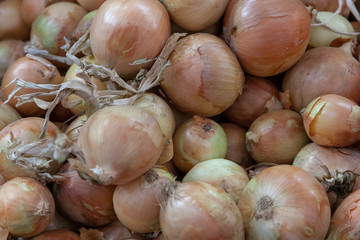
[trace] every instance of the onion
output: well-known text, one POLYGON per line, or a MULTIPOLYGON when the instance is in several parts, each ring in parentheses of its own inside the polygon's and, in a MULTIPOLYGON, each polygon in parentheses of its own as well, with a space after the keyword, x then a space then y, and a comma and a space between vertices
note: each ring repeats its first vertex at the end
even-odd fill
POLYGON ((160 207, 159 203, 162 192, 175 185, 175 180, 169 172, 159 168, 153 168, 137 179, 127 184, 117 186, 114 193, 113 198, 114 207, 116 215, 122 224, 130 230, 140 233, 151 233, 160 231, 160 225, 159 221, 160 207))
POLYGON ((295 66, 286 72, 283 82, 282 91, 288 93, 292 108, 296 111, 300 112, 301 109, 306 107, 312 100, 322 95, 331 93, 338 94, 356 101, 360 103, 360 87, 359 83, 360 73, 360 64, 351 54, 350 50, 351 42, 348 42, 339 48, 329 47, 319 47, 308 50, 295 66))
POLYGON ((30 31, 30 27, 26 26, 21 14, 21 6, 22 0, 2 0, 0 3, 0 23, 1 21, 0 30, 0 40, 6 39, 10 39, 27 40, 29 37, 30 31))
POLYGON ((82 7, 88 11, 92 11, 97 9, 107 0, 76 0, 82 7))
POLYGON ((139 59, 152 59, 158 56, 170 35, 171 28, 169 16, 164 6, 158 0, 106 0, 98 10, 92 24, 90 34, 90 40, 91 48, 96 60, 102 65, 108 68, 113 69, 123 78, 131 78, 135 76, 141 68, 151 68, 152 62, 144 64, 128 65, 139 59))
POLYGON ((4 74, 9 66, 17 59, 21 57, 25 56, 24 50, 25 42, 24 42, 20 40, 3 40, 1 41, 0 42, 0 82, 2 79, 4 74))
POLYGON ((339 239, 357 239, 360 228, 359 222, 360 222, 360 210, 359 206, 360 196, 360 189, 359 189, 348 196, 344 199, 335 212, 332 217, 327 237, 326 240, 339 239))
POLYGON ((89 118, 81 129, 78 140, 78 144, 84 155, 85 160, 73 162, 74 167, 83 173, 82 176, 86 175, 102 184, 106 185, 111 184, 115 185, 127 183, 139 177, 153 167, 158 160, 162 151, 163 141, 161 129, 155 117, 146 110, 133 106, 125 105, 108 107, 98 110, 89 118))
MULTIPOLYGON (((46 150, 44 148, 42 153, 41 151, 34 156, 23 155, 20 148, 27 144, 34 143, 40 140, 39 137, 44 124, 44 119, 36 117, 29 117, 20 119, 8 125, 0 131, 0 173, 6 181, 18 177, 28 177, 37 178, 39 173, 48 173, 53 174, 57 172, 62 165, 62 162, 56 160, 45 156, 46 150)), ((48 139, 55 138, 61 131, 56 125, 51 122, 49 122, 46 130, 44 139, 48 139)))
POLYGON ((78 41, 90 28, 93 20, 97 12, 97 10, 92 10, 94 11, 89 12, 85 15, 82 18, 79 22, 77 26, 74 31, 70 34, 70 39, 74 42, 78 41))
POLYGON ((220 125, 223 129, 224 130, 227 137, 227 141, 228 145, 226 154, 224 158, 232 161, 238 164, 244 168, 250 167, 250 166, 254 164, 254 162, 251 158, 247 150, 246 145, 246 130, 243 128, 233 123, 220 123, 220 125))
MULTIPOLYGON (((317 10, 318 11, 327 11, 334 12, 338 9, 339 5, 339 0, 302 0, 302 1, 306 6, 310 6, 317 10)), ((340 0, 343 2, 343 6, 340 13, 346 17, 348 17, 350 13, 350 11, 346 3, 348 1, 346 0, 340 0)), ((357 0, 351 0, 354 2, 357 0)))
POLYGON ((186 173, 194 166, 200 162, 216 158, 224 158, 227 150, 227 140, 226 135, 222 127, 215 121, 209 118, 203 118, 195 115, 194 117, 183 124, 175 130, 174 139, 174 153, 173 162, 177 168, 186 173))
POLYGON ((181 181, 184 176, 184 172, 183 174, 175 165, 172 160, 171 160, 161 164, 158 164, 157 167, 159 167, 169 172, 175 177, 177 181, 181 181))
POLYGON ((80 224, 74 222, 67 219, 62 215, 60 214, 58 210, 56 210, 53 218, 50 224, 49 225, 45 230, 46 231, 60 230, 64 230, 76 232, 81 226, 80 224))
POLYGON ((162 0, 170 15, 172 21, 178 25, 186 30, 195 31, 199 31, 204 29, 212 25, 217 22, 221 18, 224 13, 229 0, 209 0, 205 1, 199 0, 194 1, 186 0, 162 0))
POLYGON ((242 69, 236 57, 223 40, 213 35, 205 33, 197 33, 185 37, 178 42, 169 58, 171 65, 164 70, 161 87, 172 102, 183 111, 195 115, 207 117, 218 115, 231 106, 241 92, 244 84, 244 77, 242 69))
POLYGON ((45 9, 47 0, 22 0, 21 3, 21 15, 25 24, 30 27, 32 27, 31 26, 33 22, 40 13, 45 9))
POLYGON ((111 223, 100 229, 98 230, 103 233, 103 235, 104 239, 109 240, 126 240, 131 239, 133 234, 125 227, 123 225, 119 220, 116 220, 111 223))
POLYGON ((279 91, 275 84, 269 80, 265 78, 252 76, 250 75, 245 75, 245 83, 243 91, 237 98, 235 102, 227 109, 225 110, 224 115, 230 121, 245 127, 249 127, 254 120, 261 115, 269 111, 278 110, 282 109, 283 107, 279 99, 280 99, 279 91))
POLYGON ((305 170, 315 177, 322 185, 328 194, 329 200, 333 210, 340 204, 342 200, 355 190, 360 189, 360 178, 358 178, 360 171, 358 168, 360 156, 360 150, 353 148, 342 148, 324 147, 320 146, 315 143, 309 143, 299 151, 294 160, 293 165, 301 168, 305 170))
MULTIPOLYGON (((311 47, 332 46, 336 46, 334 47, 341 46, 345 42, 349 41, 356 36, 354 35, 346 35, 334 32, 333 30, 343 33, 354 33, 354 29, 349 20, 341 15, 335 15, 329 23, 325 24, 325 26, 311 26, 310 36, 308 46, 311 47), (331 28, 332 30, 327 29, 327 27, 331 28)), ((316 16, 316 19, 318 19, 320 23, 323 23, 335 13, 331 12, 319 11, 316 16)))
POLYGON ((296 155, 301 148, 306 145, 309 141, 303 125, 303 120, 300 114, 291 110, 280 110, 266 113, 257 118, 251 125, 246 134, 246 141, 249 153, 253 160, 257 162, 267 162, 281 164, 291 164, 296 155))
POLYGON ((81 240, 80 235, 77 233, 71 231, 63 230, 53 230, 51 231, 47 231, 40 234, 33 238, 30 239, 32 240, 81 240))
POLYGON ((355 102, 345 97, 335 94, 326 94, 315 99, 307 106, 304 112, 304 124, 306 132, 311 140, 316 143, 323 146, 345 147, 354 144, 360 140, 360 106, 355 102))
POLYGON ((240 211, 233 199, 225 191, 220 188, 207 183, 197 182, 189 182, 187 183, 179 183, 174 190, 163 204, 160 213, 160 225, 165 239, 179 239, 177 240, 200 239, 206 240, 215 239, 245 239, 243 225, 243 220, 240 211))
POLYGON ((110 185, 104 186, 82 179, 75 170, 70 169, 70 164, 65 164, 60 170, 56 179, 57 180, 53 187, 53 193, 56 205, 59 210, 67 219, 85 225, 83 226, 97 227, 102 226, 111 222, 116 219, 112 198, 116 186, 110 185))
MULTIPOLYGON (((19 78, 27 82, 38 84, 59 84, 63 81, 63 77, 60 75, 59 71, 46 60, 40 57, 36 60, 32 58, 26 57, 21 57, 14 61, 14 62, 7 70, 5 74, 1 83, 1 88, 5 101, 9 98, 16 85, 13 81, 14 79, 19 78)), ((51 92, 47 89, 39 89, 23 88, 18 91, 11 98, 8 102, 8 104, 17 110, 23 117, 27 117, 32 116, 32 117, 43 116, 45 115, 46 111, 38 107, 35 102, 28 102, 23 104, 19 106, 16 106, 17 102, 16 96, 37 92, 37 93, 44 92, 51 92)), ((39 96, 40 99, 47 101, 52 101, 54 98, 53 94, 52 96, 39 96)))
POLYGON ((37 181, 31 178, 19 177, 8 181, 0 187, 0 223, 2 231, 8 231, 12 236, 21 237, 31 237, 43 232, 50 223, 54 215, 55 209, 54 200, 48 188, 47 188, 37 181))
POLYGON ((0 130, 4 128, 11 123, 15 121, 20 119, 21 117, 20 115, 15 109, 8 105, 3 103, 4 102, 0 100, 0 130))
POLYGON ((157 120, 159 124, 163 134, 163 144, 164 148, 159 160, 160 164, 171 160, 173 156, 173 135, 175 131, 175 117, 173 112, 169 105, 162 98, 157 95, 153 93, 146 93, 136 99, 133 105, 144 109, 150 112, 157 120))
POLYGON ((225 39, 235 51, 245 72, 255 76, 265 77, 277 75, 287 70, 299 60, 305 51, 307 46, 310 33, 311 18, 304 4, 299 0, 275 0, 257 1, 245 0, 232 3, 232 8, 228 7, 224 15, 223 30, 225 39))
POLYGON ((247 240, 258 239, 324 239, 328 229, 331 215, 330 206, 326 193, 319 182, 312 176, 304 170, 297 167, 286 165, 280 165, 265 169, 249 181, 240 198, 238 205, 244 218, 246 237, 247 240))
POLYGON ((41 49, 46 49, 50 54, 65 56, 65 51, 61 48, 65 43, 64 37, 69 37, 72 31, 76 28, 78 23, 87 12, 86 10, 81 7, 77 4, 70 2, 58 2, 48 6, 37 16, 32 25, 31 30, 31 35, 30 37, 32 45, 41 49))
POLYGON ((233 199, 237 203, 243 190, 246 186, 249 181, 247 173, 242 167, 235 163, 229 160, 225 159, 212 159, 200 163, 196 165, 186 174, 182 180, 182 182, 204 182, 214 184, 219 187, 220 187, 230 194, 233 199))
POLYGON ((82 114, 74 120, 73 120, 66 130, 65 133, 70 140, 75 143, 77 142, 81 127, 84 125, 88 118, 86 114, 82 114))

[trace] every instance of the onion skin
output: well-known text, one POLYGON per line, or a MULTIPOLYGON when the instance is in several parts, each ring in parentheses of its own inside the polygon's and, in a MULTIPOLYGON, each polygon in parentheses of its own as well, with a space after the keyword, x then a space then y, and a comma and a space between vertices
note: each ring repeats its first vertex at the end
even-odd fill
POLYGON ((280 165, 265 169, 249 181, 242 194, 238 203, 239 207, 244 219, 246 239, 324 239, 326 235, 330 222, 331 213, 330 206, 326 193, 319 182, 312 176, 304 170, 300 168, 288 165, 280 165))
POLYGON ((137 65, 128 65, 135 61, 143 58, 150 59, 157 57, 164 46, 171 33, 170 18, 164 6, 158 0, 108 0, 101 5, 96 14, 92 24, 90 33, 91 43, 91 48, 96 60, 102 65, 108 68, 113 69, 123 78, 131 78, 135 76, 141 68, 150 68, 153 62, 137 65))
POLYGON ((299 150, 310 141, 305 131, 301 115, 294 111, 290 110, 279 110, 266 113, 257 118, 251 125, 246 134, 246 144, 250 155, 255 162, 266 162, 280 164, 291 164, 299 150))
POLYGON ((21 117, 20 115, 15 109, 8 105, 3 103, 4 102, 0 100, 0 130, 4 128, 11 123, 15 121, 20 119, 21 117))
POLYGON ((301 168, 313 175, 322 185, 327 193, 333 212, 341 202, 350 194, 354 191, 360 189, 360 169, 358 169, 358 161, 360 158, 360 150, 348 147, 344 148, 325 147, 317 145, 316 143, 312 142, 303 147, 296 156, 294 160, 293 165, 301 168))
POLYGON ((210 34, 204 33, 196 33, 180 39, 169 57, 171 65, 164 70, 161 83, 161 87, 169 98, 178 108, 187 113, 200 116, 207 117, 218 115, 231 106, 241 92, 244 84, 244 75, 241 67, 235 55, 222 39, 210 34))
MULTIPOLYGON (((326 11, 335 12, 339 6, 338 2, 340 2, 337 0, 302 0, 303 3, 307 6, 311 6, 318 11, 326 11)), ((340 0, 343 2, 343 6, 341 12, 341 14, 347 17, 349 16, 350 12, 349 8, 347 7, 346 0, 340 0)), ((354 3, 357 0, 353 0, 354 3)))
POLYGON ((81 115, 71 122, 71 123, 67 128, 65 132, 65 133, 69 139, 73 141, 75 143, 77 142, 81 127, 84 125, 88 118, 89 117, 85 114, 83 114, 81 115))
POLYGON ((220 188, 207 183, 197 182, 190 182, 186 183, 181 183, 176 186, 175 190, 165 203, 163 203, 160 213, 160 225, 165 239, 176 239, 180 240, 197 239, 221 239, 225 240, 232 239, 245 239, 243 227, 243 220, 240 212, 232 198, 225 191, 220 188))
POLYGON ((288 93, 292 107, 295 111, 299 112, 309 104, 314 99, 322 95, 331 93, 341 95, 350 99, 352 99, 359 103, 360 101, 360 87, 359 83, 360 73, 360 65, 358 61, 347 52, 344 48, 324 47, 317 47, 306 51, 304 55, 296 64, 296 65, 286 72, 284 78, 282 86, 282 91, 288 93))
POLYGON ((335 94, 326 94, 315 99, 307 106, 303 114, 303 119, 306 132, 311 140, 316 143, 323 146, 338 147, 345 147, 354 144, 360 140, 360 106, 355 102, 345 97, 335 94))
POLYGON ((76 0, 79 4, 81 6, 88 11, 92 11, 97 9, 107 0, 76 0))
POLYGON ((76 233, 71 231, 61 230, 51 230, 53 231, 48 231, 44 232, 37 236, 33 238, 30 239, 32 240, 81 240, 80 235, 76 233))
POLYGON ((227 150, 227 140, 225 132, 219 124, 209 118, 202 118, 198 116, 195 116, 183 124, 175 130, 174 139, 174 156, 172 160, 177 168, 184 173, 186 173, 195 165, 200 162, 216 158, 224 158, 227 150))
POLYGON ((90 28, 92 24, 92 22, 97 12, 97 10, 92 10, 94 11, 89 12, 85 15, 83 17, 79 22, 77 26, 74 31, 70 34, 70 37, 71 41, 75 42, 79 40, 90 28))
POLYGON ((32 27, 31 26, 33 22, 40 13, 45 9, 46 5, 46 0, 22 0, 21 5, 21 15, 25 24, 30 27, 32 27))
POLYGON ((50 223, 55 213, 55 204, 52 196, 50 190, 37 181, 31 178, 18 177, 8 181, 0 187, 0 223, 3 228, 9 231, 12 236, 21 237, 31 237, 43 232, 50 223))
POLYGON ((25 42, 20 40, 19 40, 7 39, 9 40, 4 40, 0 41, 0 82, 2 79, 4 74, 9 66, 17 59, 21 57, 25 56, 24 50, 25 42))
POLYGON ((255 76, 265 77, 277 75, 287 70, 299 60, 305 51, 307 46, 310 33, 311 18, 304 4, 299 0, 266 0, 256 1, 247 0, 231 3, 232 7, 227 9, 224 16, 223 28, 224 36, 226 40, 234 50, 245 72, 255 76))
POLYGON ((155 117, 145 110, 134 106, 123 105, 121 106, 112 106, 101 109, 96 112, 89 118, 81 129, 77 143, 83 152, 86 161, 82 167, 89 172, 96 175, 96 181, 103 185, 111 184, 115 185, 127 183, 139 177, 153 167, 158 160, 161 154, 163 146, 163 141, 161 129, 155 117))

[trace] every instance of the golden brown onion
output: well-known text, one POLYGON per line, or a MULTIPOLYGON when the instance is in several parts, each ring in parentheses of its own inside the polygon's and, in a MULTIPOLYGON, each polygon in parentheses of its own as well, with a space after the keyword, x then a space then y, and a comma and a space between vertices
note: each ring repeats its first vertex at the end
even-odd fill
POLYGON ((161 87, 172 102, 183 111, 195 115, 207 117, 218 115, 233 104, 236 99, 241 92, 244 84, 244 77, 242 69, 235 55, 222 39, 210 34, 204 33, 196 33, 180 39, 169 57, 171 65, 164 70, 161 87))
POLYGON ((224 36, 236 53, 245 72, 257 76, 265 77, 275 75, 286 71, 298 61, 306 50, 310 32, 311 17, 301 0, 261 0, 256 1, 250 0, 244 0, 231 4, 231 8, 228 7, 225 13, 223 26, 224 36))
POLYGON ((17 59, 21 57, 25 56, 24 50, 25 42, 24 42, 20 40, 3 40, 1 41, 0 42, 0 82, 2 79, 4 74, 9 66, 17 59))
POLYGON ((93 20, 97 11, 98 10, 93 10, 95 11, 92 11, 83 16, 83 17, 79 22, 77 26, 74 31, 70 34, 70 40, 74 42, 78 41, 90 28, 93 20))
POLYGON ((170 35, 171 28, 169 16, 164 6, 157 0, 108 0, 101 5, 96 14, 92 24, 90 34, 91 42, 91 48, 96 60, 102 65, 108 68, 113 69, 123 78, 131 78, 135 76, 141 68, 149 68, 153 62, 149 62, 145 64, 129 65, 135 61, 145 58, 152 59, 158 56, 170 35))
POLYGON ((45 9, 47 0, 22 0, 21 5, 21 15, 24 21, 24 22, 27 26, 31 27, 31 26, 33 22, 40 13, 45 9))
POLYGON ((0 130, 4 128, 11 123, 21 118, 20 114, 13 108, 7 104, 4 104, 2 100, 0 100, 0 130))

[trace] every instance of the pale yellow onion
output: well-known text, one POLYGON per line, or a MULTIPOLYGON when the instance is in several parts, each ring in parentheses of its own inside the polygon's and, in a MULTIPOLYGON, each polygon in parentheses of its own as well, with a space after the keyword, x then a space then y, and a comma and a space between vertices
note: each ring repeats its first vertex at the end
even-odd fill
POLYGON ((335 94, 325 94, 315 99, 308 104, 303 114, 304 125, 306 132, 311 140, 316 143, 323 146, 344 147, 354 144, 360 140, 360 106, 355 102, 345 97, 335 94))
POLYGON ((325 191, 317 180, 303 169, 288 165, 280 165, 265 169, 249 181, 242 194, 238 203, 239 207, 244 219, 246 238, 247 240, 270 239, 324 239, 326 235, 330 222, 331 213, 329 201, 325 191))
POLYGON ((172 21, 181 27, 186 30, 195 31, 199 31, 205 29, 210 26, 217 22, 221 18, 224 13, 229 0, 209 0, 205 1, 201 0, 162 0, 162 2, 167 9, 170 15, 172 21))
POLYGON ((179 40, 169 58, 171 65, 165 69, 162 76, 161 87, 169 99, 179 108, 186 113, 208 117, 218 115, 233 104, 236 99, 241 92, 244 84, 244 75, 241 67, 235 55, 223 40, 211 34, 203 33, 196 33, 187 36, 179 40))
POLYGON ((20 114, 13 108, 7 104, 4 104, 2 100, 0 100, 0 130, 4 128, 11 123, 21 118, 20 114))
POLYGON ((220 187, 230 194, 233 199, 237 203, 243 190, 246 186, 249 181, 249 177, 243 167, 229 160, 225 159, 212 159, 202 162, 201 162, 196 165, 186 174, 182 180, 182 182, 204 182, 214 184, 219 187, 220 187))
POLYGON ((232 8, 227 8, 224 16, 223 29, 225 38, 237 55, 244 71, 252 75, 264 77, 276 75, 286 71, 298 61, 306 50, 310 32, 311 17, 301 0, 264 0, 260 1, 242 0, 232 4, 232 8))
POLYGON ((157 0, 108 0, 101 5, 96 14, 91 27, 90 35, 91 41, 90 40, 91 48, 96 60, 102 65, 108 68, 113 69, 123 78, 133 78, 141 68, 149 68, 153 62, 149 62, 145 64, 129 65, 135 61, 146 58, 152 59, 158 56, 170 35, 171 28, 170 23, 170 18, 164 6, 157 0))

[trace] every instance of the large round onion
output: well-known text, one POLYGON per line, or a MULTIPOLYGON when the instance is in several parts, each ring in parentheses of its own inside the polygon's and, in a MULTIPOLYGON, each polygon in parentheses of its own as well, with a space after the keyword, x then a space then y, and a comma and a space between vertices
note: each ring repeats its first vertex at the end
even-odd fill
POLYGON ((169 60, 171 64, 163 73, 163 78, 161 84, 162 88, 171 101, 183 111, 195 115, 206 116, 206 117, 218 115, 232 105, 241 92, 244 84, 244 77, 242 69, 235 55, 223 40, 211 34, 203 33, 196 33, 185 37, 179 41, 170 55, 169 60))
POLYGON ((242 0, 230 5, 233 7, 228 7, 225 13, 223 27, 225 39, 229 42, 230 46, 234 49, 245 72, 253 75, 262 77, 271 76, 281 73, 287 70, 297 62, 302 56, 306 49, 310 33, 310 28, 311 18, 304 4, 299 0, 264 0, 260 1, 246 0, 242 0))
POLYGON ((161 154, 163 146, 163 138, 160 126, 154 116, 146 110, 134 106, 124 105, 107 107, 99 110, 92 115, 81 128, 78 140, 78 144, 84 155, 84 162, 76 161, 73 162, 79 171, 84 173, 92 178, 102 184, 125 184, 137 178, 152 168, 158 160, 161 154))
POLYGON ((324 239, 326 235, 330 222, 330 205, 325 191, 317 180, 303 169, 288 165, 280 165, 265 169, 249 181, 239 200, 238 205, 244 218, 246 236, 248 240, 269 239, 324 239))
POLYGON ((238 207, 230 195, 220 188, 207 183, 197 182, 189 182, 185 183, 179 183, 174 190, 163 204, 160 213, 160 224, 165 239, 175 239, 179 240, 198 239, 206 240, 215 239, 221 239, 225 240, 236 239, 241 240, 245 239, 243 225, 243 220, 238 207))
POLYGON ((92 51, 97 61, 102 65, 111 69, 115 69, 118 74, 124 78, 129 78, 134 77, 141 68, 149 68, 153 62, 137 65, 128 65, 135 61, 143 58, 152 59, 158 56, 170 35, 171 28, 170 23, 170 18, 164 6, 157 0, 108 0, 101 5, 96 14, 92 24, 90 34, 92 51))

